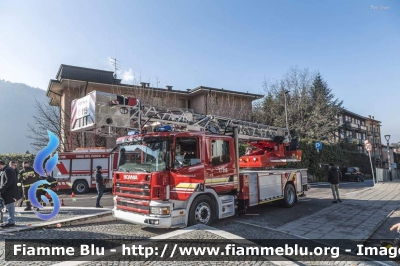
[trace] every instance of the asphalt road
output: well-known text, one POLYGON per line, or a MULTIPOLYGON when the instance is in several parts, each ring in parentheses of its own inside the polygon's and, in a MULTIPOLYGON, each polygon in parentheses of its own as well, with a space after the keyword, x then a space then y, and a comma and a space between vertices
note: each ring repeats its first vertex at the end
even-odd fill
MULTIPOLYGON (((309 215, 331 205, 332 205, 332 195, 329 183, 313 183, 310 190, 306 192, 306 197, 299 197, 299 202, 292 207, 290 211, 277 204, 269 203, 249 208, 246 215, 230 217, 219 221, 213 225, 217 227, 226 225, 229 222, 244 222, 271 228, 276 228, 294 220, 301 218, 302 216, 309 215)), ((76 195, 73 199, 70 194, 59 193, 59 198, 64 201, 64 205, 70 207, 76 206, 79 207, 94 207, 96 201, 97 195, 95 191, 81 195, 76 195)), ((364 182, 342 182, 338 189, 344 202, 346 197, 359 191, 370 187, 373 185, 372 180, 367 180, 364 182)), ((100 204, 105 208, 112 208, 113 204, 111 191, 106 191, 101 199, 100 204)))
MULTIPOLYGON (((93 191, 86 194, 71 196, 71 194, 67 194, 63 192, 58 193, 60 201, 62 200, 64 202, 64 206, 71 207, 75 206, 80 207, 95 207, 96 203, 97 195, 97 191, 93 191)), ((100 201, 100 205, 104 207, 105 208, 112 208, 113 206, 113 196, 111 192, 111 190, 106 190, 103 195, 100 201)))

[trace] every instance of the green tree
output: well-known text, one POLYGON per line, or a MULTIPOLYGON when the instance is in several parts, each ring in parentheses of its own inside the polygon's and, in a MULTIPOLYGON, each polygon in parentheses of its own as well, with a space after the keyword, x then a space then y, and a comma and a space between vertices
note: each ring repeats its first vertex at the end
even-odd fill
POLYGON ((294 131, 297 136, 301 139, 311 141, 330 141, 333 133, 337 130, 338 124, 337 116, 341 111, 342 101, 336 100, 332 91, 322 77, 320 73, 311 74, 308 69, 299 69, 296 67, 290 69, 282 79, 277 81, 269 81, 265 80, 263 86, 266 93, 265 97, 254 105, 253 118, 255 121, 273 126, 286 127, 285 106, 285 95, 286 97, 288 120, 288 128, 294 131))
POLYGON ((309 91, 309 103, 308 108, 310 116, 310 121, 307 136, 311 139, 322 140, 329 141, 333 136, 332 134, 337 131, 338 124, 337 123, 337 118, 341 111, 343 102, 336 98, 327 84, 322 78, 320 73, 317 73, 313 81, 313 83, 309 91))

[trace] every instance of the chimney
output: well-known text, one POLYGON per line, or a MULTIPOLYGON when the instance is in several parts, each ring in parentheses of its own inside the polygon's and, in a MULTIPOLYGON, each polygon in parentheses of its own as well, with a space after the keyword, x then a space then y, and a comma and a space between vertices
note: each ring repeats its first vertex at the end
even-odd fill
POLYGON ((166 90, 169 91, 171 91, 173 86, 166 86, 166 90))
POLYGON ((146 87, 149 88, 150 87, 150 83, 146 83, 146 87))
POLYGON ((142 88, 145 88, 146 84, 145 82, 140 82, 142 88))

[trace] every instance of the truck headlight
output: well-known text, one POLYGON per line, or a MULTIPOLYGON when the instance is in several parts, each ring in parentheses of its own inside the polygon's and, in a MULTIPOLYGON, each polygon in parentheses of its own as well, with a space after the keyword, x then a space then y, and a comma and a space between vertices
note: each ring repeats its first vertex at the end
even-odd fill
POLYGON ((150 207, 150 214, 159 215, 169 215, 170 213, 170 207, 150 207))

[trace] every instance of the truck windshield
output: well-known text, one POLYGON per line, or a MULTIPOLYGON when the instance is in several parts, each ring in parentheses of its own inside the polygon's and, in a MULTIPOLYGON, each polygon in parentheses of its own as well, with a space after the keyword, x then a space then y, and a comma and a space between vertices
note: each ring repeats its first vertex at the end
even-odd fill
POLYGON ((120 147, 119 158, 118 171, 125 172, 148 172, 161 171, 166 169, 166 161, 167 141, 159 141, 157 142, 142 142, 135 144, 123 146, 120 147))

